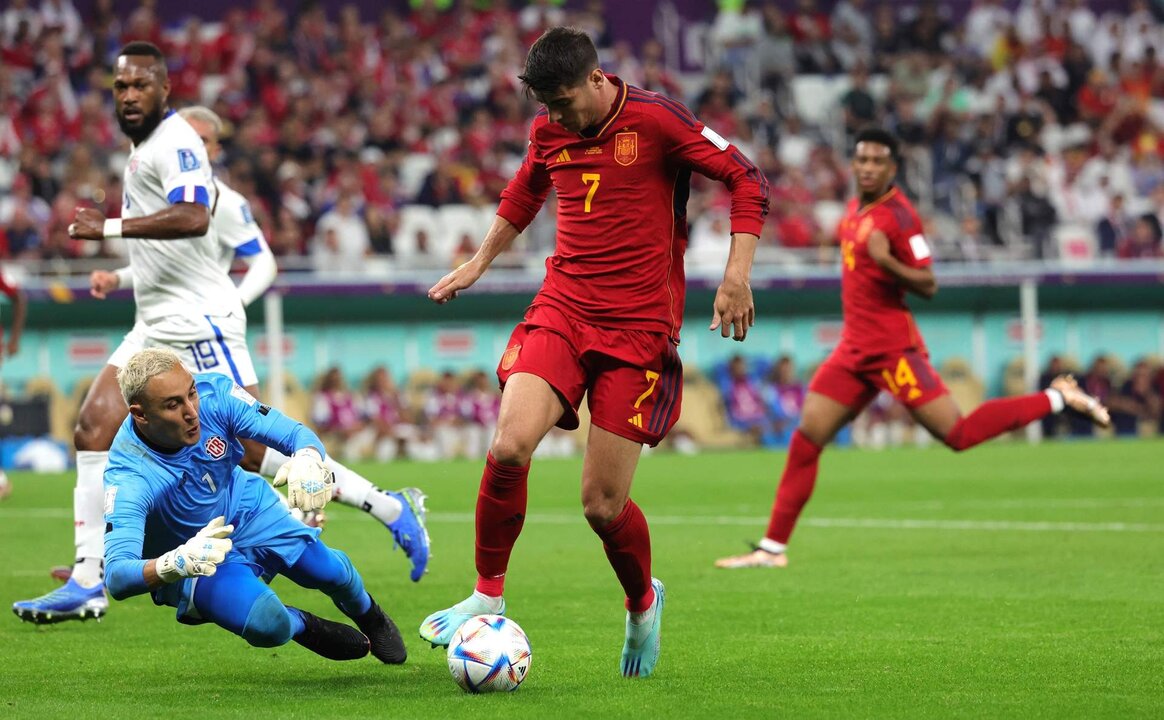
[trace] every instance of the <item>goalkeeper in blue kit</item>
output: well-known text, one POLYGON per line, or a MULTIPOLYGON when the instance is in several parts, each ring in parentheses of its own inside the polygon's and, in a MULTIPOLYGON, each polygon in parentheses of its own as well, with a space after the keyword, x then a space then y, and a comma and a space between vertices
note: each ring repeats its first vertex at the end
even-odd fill
POLYGON ((331 497, 334 478, 324 463, 324 446, 313 431, 258 401, 228 377, 211 374, 190 375, 172 350, 148 349, 134 354, 116 376, 130 413, 115 436, 104 475, 106 586, 117 600, 149 592, 156 604, 176 607, 178 621, 185 624, 214 623, 258 647, 277 647, 292 640, 332 660, 358 659, 370 653, 385 663, 402 664, 407 653, 397 627, 365 590, 362 579, 345 554, 322 543, 318 530, 295 520, 263 478, 237 467, 244 450, 237 438, 255 439, 292 457, 276 475, 275 485, 287 485, 290 504, 304 511, 321 509, 331 497), (301 586, 323 591, 356 626, 330 621, 283 603, 266 583, 279 574, 301 586))

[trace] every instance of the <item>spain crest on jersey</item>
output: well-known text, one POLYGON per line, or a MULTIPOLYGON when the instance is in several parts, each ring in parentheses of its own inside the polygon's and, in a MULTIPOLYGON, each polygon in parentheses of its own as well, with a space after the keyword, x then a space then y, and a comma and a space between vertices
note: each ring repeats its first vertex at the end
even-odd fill
POLYGON ((860 243, 866 241, 871 234, 874 228, 874 218, 866 216, 858 228, 856 238, 856 242, 860 243))
POLYGON ((520 344, 515 344, 506 350, 502 357, 501 364, 501 370, 506 371, 513 367, 519 355, 522 345, 520 344))
POLYGON ((614 159, 621 165, 628 166, 635 162, 637 158, 637 132, 622 132, 615 135, 615 142, 614 159))

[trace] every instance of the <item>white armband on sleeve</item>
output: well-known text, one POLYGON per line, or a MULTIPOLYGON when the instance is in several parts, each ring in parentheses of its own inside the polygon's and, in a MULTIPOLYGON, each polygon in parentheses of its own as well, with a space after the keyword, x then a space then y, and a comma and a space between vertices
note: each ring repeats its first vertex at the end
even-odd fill
POLYGON ((126 266, 114 270, 113 273, 119 278, 119 289, 126 289, 134 287, 134 276, 132 266, 126 266))
POLYGON ((923 235, 919 233, 914 235, 909 238, 909 242, 911 250, 916 260, 921 260, 931 257, 931 252, 929 246, 923 235))

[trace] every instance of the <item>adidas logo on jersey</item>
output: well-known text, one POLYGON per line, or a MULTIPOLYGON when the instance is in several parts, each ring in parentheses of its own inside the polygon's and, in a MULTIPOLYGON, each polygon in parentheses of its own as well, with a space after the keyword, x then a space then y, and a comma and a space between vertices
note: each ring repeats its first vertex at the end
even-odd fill
POLYGON ((571 158, 568 150, 564 149, 557 154, 556 158, 556 162, 561 163, 570 162, 571 158))
POLYGON ((628 422, 634 426, 641 429, 643 427, 642 414, 637 412, 632 418, 628 418, 628 422))

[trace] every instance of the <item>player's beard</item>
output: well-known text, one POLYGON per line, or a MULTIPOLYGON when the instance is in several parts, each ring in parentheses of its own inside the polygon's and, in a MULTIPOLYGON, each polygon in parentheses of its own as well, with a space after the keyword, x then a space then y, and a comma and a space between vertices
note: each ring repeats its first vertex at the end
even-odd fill
POLYGON ((135 126, 128 123, 121 113, 117 113, 117 121, 123 133, 136 145, 149 136, 160 123, 162 119, 162 109, 160 104, 154 111, 148 114, 143 114, 140 124, 135 126))

